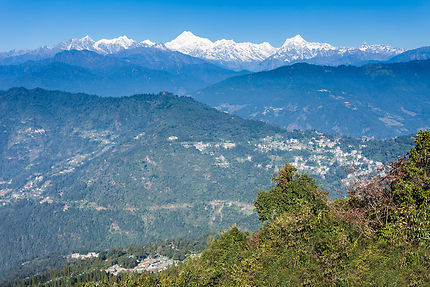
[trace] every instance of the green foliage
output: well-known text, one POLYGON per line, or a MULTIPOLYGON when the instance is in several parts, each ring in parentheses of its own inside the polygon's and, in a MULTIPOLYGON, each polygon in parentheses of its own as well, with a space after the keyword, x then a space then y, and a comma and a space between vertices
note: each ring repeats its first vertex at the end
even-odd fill
POLYGON ((407 209, 411 207, 415 209, 423 208, 423 205, 427 205, 430 199, 430 131, 421 131, 417 136, 415 140, 416 146, 410 150, 408 159, 401 165, 401 174, 400 178, 395 180, 393 184, 393 191, 396 203, 403 208, 407 209))
POLYGON ((400 245, 406 242, 417 242, 424 245, 430 246, 430 151, 430 132, 424 131, 418 133, 415 140, 416 146, 411 149, 407 157, 394 162, 384 170, 384 175, 360 182, 351 191, 351 195, 348 202, 351 218, 360 219, 365 229, 379 235, 381 239, 400 245))
POLYGON ((322 209, 326 207, 326 194, 320 190, 318 186, 315 184, 315 180, 306 174, 297 174, 297 170, 293 165, 286 163, 284 168, 279 170, 279 176, 274 175, 272 180, 277 185, 268 191, 260 191, 255 202, 255 205, 260 221, 264 222, 273 219, 273 217, 281 214, 287 212, 297 213, 304 208, 309 209, 314 213, 318 212, 322 209))
POLYGON ((397 160, 399 156, 405 154, 413 145, 413 135, 407 135, 394 138, 390 138, 377 141, 366 141, 365 144, 366 146, 363 151, 363 155, 374 160, 380 161, 385 163, 389 162, 393 162, 397 160))
MULTIPOLYGON (((214 239, 215 234, 208 234, 193 238, 180 238, 151 243, 145 246, 131 246, 127 248, 119 248, 106 250, 100 252, 97 258, 82 260, 65 259, 62 255, 55 258, 57 264, 49 266, 50 271, 40 272, 36 275, 30 276, 20 272, 18 277, 10 284, 13 286, 32 286, 36 285, 47 286, 67 286, 94 281, 98 282, 104 286, 110 286, 114 284, 128 282, 127 284, 135 280, 134 275, 120 274, 116 276, 105 272, 104 270, 116 264, 128 269, 134 267, 139 263, 136 261, 144 259, 149 256, 163 255, 183 260, 192 254, 196 254, 202 252, 207 247, 209 242, 214 239)), ((43 258, 35 260, 34 264, 46 264, 46 259, 43 258)), ((146 272, 143 276, 145 282, 152 282, 151 277, 146 272)), ((31 272, 27 268, 26 272, 31 272)), ((142 277, 138 282, 142 282, 142 277)), ((32 264, 32 261, 27 264, 32 264)))
POLYGON ((401 224, 404 222, 408 227, 409 235, 423 244, 430 246, 430 131, 420 131, 415 139, 416 145, 410 152, 407 160, 399 164, 399 177, 393 180, 392 186, 394 201, 399 210, 397 217, 401 224))
POLYGON ((327 202, 325 193, 321 192, 312 180, 297 174, 295 168, 288 164, 273 178, 276 186, 268 191, 259 193, 256 203, 260 217, 267 223, 257 232, 252 234, 243 233, 235 226, 213 241, 200 257, 188 260, 178 266, 157 274, 144 274, 138 277, 130 277, 120 282, 121 286, 202 286, 430 286, 430 246, 422 243, 427 239, 421 235, 428 231, 429 220, 425 217, 428 209, 428 160, 429 132, 420 132, 416 139, 416 147, 411 150, 409 157, 392 164, 381 174, 375 175, 370 182, 354 186, 350 196, 344 199, 327 202), (419 221, 417 215, 425 214, 419 221))
POLYGON ((213 241, 209 248, 203 253, 201 257, 203 264, 210 266, 218 267, 222 268, 232 264, 238 260, 243 252, 246 251, 247 247, 246 240, 247 242, 247 235, 243 233, 235 226, 229 230, 223 233, 219 239, 213 241))

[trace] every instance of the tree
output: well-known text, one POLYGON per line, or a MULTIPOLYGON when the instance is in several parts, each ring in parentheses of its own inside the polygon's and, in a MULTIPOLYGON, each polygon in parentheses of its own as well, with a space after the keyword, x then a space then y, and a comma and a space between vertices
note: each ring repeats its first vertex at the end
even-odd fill
POLYGON ((298 174, 296 169, 291 163, 285 163, 285 167, 279 170, 278 176, 274 175, 273 176, 272 180, 276 185, 268 191, 260 191, 254 204, 258 213, 259 220, 263 222, 273 219, 273 217, 281 214, 285 212, 291 212, 296 213, 300 211, 308 211, 316 213, 327 206, 327 193, 322 191, 315 183, 315 180, 306 174, 298 174))
POLYGON ((408 159, 400 164, 401 173, 399 178, 393 181, 393 190, 396 203, 402 207, 407 209, 411 208, 416 209, 428 204, 430 197, 430 131, 420 131, 415 140, 416 146, 411 149, 408 159))
POLYGON ((350 189, 350 194, 348 210, 350 218, 360 218, 369 231, 379 234, 383 238, 390 240, 405 240, 418 242, 422 244, 430 244, 430 131, 420 131, 415 139, 416 146, 411 149, 407 157, 399 159, 383 168, 379 174, 367 180, 360 181, 350 189))

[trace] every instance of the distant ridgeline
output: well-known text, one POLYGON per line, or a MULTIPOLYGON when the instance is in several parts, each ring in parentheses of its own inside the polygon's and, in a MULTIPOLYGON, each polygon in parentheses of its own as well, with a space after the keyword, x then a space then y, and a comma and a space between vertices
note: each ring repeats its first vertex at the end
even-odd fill
POLYGON ((376 140, 336 137, 313 131, 288 131, 257 121, 247 120, 216 110, 187 97, 179 97, 166 93, 118 98, 105 98, 83 94, 75 94, 37 89, 14 88, 0 93, 0 241, 0 273, 5 279, 16 264, 35 257, 53 253, 63 254, 83 250, 99 250, 110 247, 143 244, 158 239, 196 236, 207 232, 224 229, 236 223, 241 229, 256 230, 260 225, 252 204, 258 191, 269 186, 271 175, 284 165, 286 161, 293 163, 299 171, 311 174, 336 198, 336 191, 350 185, 357 176, 372 173, 384 163, 406 153, 412 145, 412 136, 406 136, 388 140, 376 140), (356 166, 348 176, 344 170, 352 165, 356 166))
POLYGON ((127 96, 135 93, 169 91, 181 94, 197 90, 240 73, 232 71, 193 57, 165 49, 159 49, 151 47, 141 47, 120 52, 113 55, 103 55, 92 51, 84 50, 80 51, 76 50, 63 51, 49 57, 27 61, 21 61, 0 65, 0 89, 7 89, 18 86, 29 88, 42 88, 94 94, 105 96, 127 96))
MULTIPOLYGON (((123 249, 117 249, 92 254, 97 258, 74 261, 68 259, 69 266, 15 281, 14 286, 38 285, 47 286, 138 286, 336 286, 430 286, 430 280, 430 165, 430 131, 421 131, 415 138, 416 145, 403 157, 383 167, 384 172, 364 178, 350 187, 347 198, 328 200, 327 193, 315 184, 315 180, 307 174, 299 173, 293 165, 287 163, 272 177, 273 185, 270 189, 260 191, 257 195, 254 204, 259 219, 263 225, 257 232, 246 232, 234 226, 217 236, 201 236, 195 239, 169 240, 144 247, 133 246, 123 249)), ((32 260, 28 265, 35 264, 32 260)))
POLYGON ((366 136, 382 138, 417 132, 421 129, 430 129, 430 60, 390 64, 370 64, 359 67, 349 66, 328 67, 301 63, 265 72, 233 77, 192 94, 196 99, 224 111, 248 118, 261 120, 290 129, 313 129, 328 133, 355 136, 366 136))
POLYGON ((365 46, 348 50, 321 43, 308 43, 299 36, 288 40, 281 49, 276 49, 265 44, 236 43, 233 47, 224 41, 210 44, 208 39, 203 39, 184 32, 179 38, 167 44, 171 49, 161 44, 140 43, 121 37, 117 41, 125 41, 131 45, 126 48, 121 45, 103 49, 90 38, 75 39, 52 48, 46 47, 31 51, 13 51, 0 54, 0 91, 15 87, 40 88, 117 97, 141 93, 157 93, 165 91, 180 95, 191 95, 200 101, 227 112, 252 119, 262 120, 289 129, 316 130, 332 134, 359 137, 363 136, 385 138, 415 133, 421 129, 428 129, 430 125, 430 56, 429 47, 406 51, 385 46, 365 46), (207 50, 196 47, 199 42, 208 44, 207 50), (249 70, 264 72, 250 74, 249 70))

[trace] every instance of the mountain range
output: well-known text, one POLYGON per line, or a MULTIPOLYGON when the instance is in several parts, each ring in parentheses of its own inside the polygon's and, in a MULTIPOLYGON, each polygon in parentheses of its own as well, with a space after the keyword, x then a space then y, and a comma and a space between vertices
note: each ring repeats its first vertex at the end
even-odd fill
POLYGON ((282 47, 276 48, 266 42, 260 44, 246 43, 237 43, 231 40, 224 39, 213 42, 208 39, 196 36, 189 31, 185 31, 175 39, 165 44, 170 49, 175 50, 216 63, 224 65, 229 68, 235 70, 245 69, 252 71, 270 70, 284 65, 302 62, 306 62, 325 65, 358 65, 374 61, 385 61, 405 51, 404 49, 398 49, 385 45, 372 45, 364 44, 358 48, 342 47, 336 47, 326 43, 307 42, 299 35, 286 39, 282 47))
POLYGON ((192 94, 196 99, 224 111, 248 118, 261 120, 284 127, 290 130, 299 129, 313 129, 329 133, 355 136, 382 137, 391 137, 403 134, 414 133, 421 129, 430 129, 430 60, 400 63, 370 64, 359 67, 347 66, 329 67, 302 63, 281 67, 274 70, 233 77, 192 94))
POLYGON ((102 39, 98 41, 93 41, 88 35, 80 39, 75 38, 67 40, 53 46, 44 46, 34 50, 14 50, 4 53, 0 53, 0 59, 2 59, 2 64, 16 64, 31 60, 39 60, 45 58, 51 57, 60 52, 72 50, 86 50, 96 52, 103 55, 116 53, 126 49, 131 49, 141 47, 152 47, 157 46, 161 48, 163 47, 148 40, 140 42, 130 39, 126 36, 122 36, 112 39, 102 39))
POLYGON ((426 47, 421 47, 419 48, 406 51, 390 59, 389 62, 403 62, 421 60, 430 60, 430 46, 424 46, 426 47))
POLYGON ((45 46, 35 50, 14 50, 0 54, 0 64, 18 64, 30 60, 38 60, 53 56, 59 52, 67 50, 89 50, 103 55, 114 54, 125 50, 151 47, 155 49, 177 51, 215 64, 227 69, 238 71, 244 70, 253 71, 269 70, 283 65, 304 62, 327 65, 339 65, 343 64, 358 65, 375 61, 385 61, 405 51, 405 49, 399 49, 384 45, 370 45, 364 44, 358 48, 344 47, 336 47, 326 43, 307 42, 299 35, 286 39, 283 45, 277 48, 266 42, 258 44, 248 42, 238 43, 232 40, 221 39, 214 42, 206 38, 198 37, 189 31, 185 31, 174 39, 164 44, 147 40, 140 42, 130 39, 126 36, 110 39, 92 40, 89 36, 79 39, 71 39, 52 46, 45 46))
POLYGON ((115 54, 104 55, 88 50, 64 50, 50 57, 34 61, 26 61, 20 64, 8 65, 0 65, 0 89, 6 89, 19 86, 29 88, 37 87, 75 92, 83 92, 107 96, 125 96, 133 93, 170 91, 180 95, 192 91, 196 90, 238 74, 238 73, 178 52, 150 47, 139 47, 124 50, 115 54))
POLYGON ((307 42, 299 35, 289 39, 278 49, 269 44, 237 43, 231 40, 210 41, 186 31, 173 40, 164 44, 147 41, 139 42, 124 36, 115 39, 94 41, 88 36, 81 39, 72 39, 51 47, 44 47, 31 51, 14 51, 0 54, 0 90, 7 90, 13 87, 41 88, 116 97, 142 93, 157 93, 167 91, 179 95, 188 95, 221 110, 249 118, 261 120, 290 129, 314 129, 329 133, 352 136, 389 137, 412 133, 430 126, 428 96, 429 91, 428 64, 425 60, 430 56, 428 47, 405 51, 382 45, 363 45, 358 48, 339 48, 326 43, 307 42), (265 70, 254 73, 245 70, 265 70))

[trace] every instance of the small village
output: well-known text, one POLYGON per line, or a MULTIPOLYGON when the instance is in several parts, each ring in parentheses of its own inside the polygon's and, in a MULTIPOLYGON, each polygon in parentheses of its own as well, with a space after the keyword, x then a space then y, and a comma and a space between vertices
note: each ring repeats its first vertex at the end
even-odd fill
MULTIPOLYGON (((321 177, 323 179, 335 168, 340 166, 345 169, 352 167, 352 171, 341 179, 342 184, 348 186, 359 177, 373 173, 379 170, 383 164, 380 162, 369 159, 363 155, 362 149, 366 147, 366 139, 363 139, 359 145, 355 146, 344 146, 341 142, 340 138, 330 138, 322 134, 309 138, 300 139, 287 137, 282 135, 268 136, 257 141, 245 143, 237 143, 228 141, 224 142, 209 143, 201 142, 179 142, 184 148, 194 148, 203 153, 208 154, 214 157, 214 164, 222 168, 229 168, 232 164, 237 163, 253 162, 257 168, 262 168, 276 172, 286 162, 290 162, 300 171, 321 177), (241 157, 229 158, 229 150, 230 150, 242 145, 251 145, 253 151, 249 154, 245 154, 241 157), (267 155, 268 160, 264 162, 255 160, 254 153, 267 155)), ((178 140, 177 136, 172 136, 167 139, 172 142, 178 140)))
MULTIPOLYGON (((145 271, 154 272, 159 272, 163 270, 172 265, 176 265, 179 261, 162 255, 156 254, 157 255, 147 257, 142 259, 139 259, 132 255, 129 256, 130 259, 135 259, 137 264, 134 268, 127 268, 123 267, 118 264, 116 264, 104 270, 110 274, 117 275, 123 272, 136 272, 140 273, 145 271)), ((99 257, 100 253, 92 252, 88 252, 87 254, 73 253, 66 256, 66 259, 71 260, 85 260, 97 258, 99 257)))
MULTIPOLYGON (((357 146, 345 146, 339 137, 330 138, 322 133, 316 133, 313 137, 293 138, 288 135, 278 134, 247 142, 233 142, 228 140, 221 142, 192 142, 182 141, 178 136, 172 135, 165 139, 171 144, 178 144, 187 149, 194 148, 203 154, 207 154, 213 157, 213 164, 221 168, 230 168, 234 165, 250 162, 257 168, 275 172, 287 162, 291 163, 300 171, 319 177, 323 180, 338 167, 348 168, 353 167, 352 172, 339 179, 344 186, 348 186, 360 176, 371 174, 382 167, 382 163, 365 157, 362 151, 366 146, 366 139, 362 139, 357 146), (239 157, 233 151, 239 147, 246 152, 239 157), (265 154, 265 158, 258 157, 265 154)), ((51 184, 51 179, 47 176, 36 173, 31 176, 23 187, 18 189, 10 188, 12 181, 0 181, 0 206, 4 206, 15 200, 26 198, 34 198, 39 200, 41 204, 54 202, 52 198, 44 196, 44 192, 51 184)), ((88 155, 76 155, 61 165, 53 167, 53 176, 72 172, 81 165, 93 157, 88 155)), ((104 132, 87 133, 81 132, 85 138, 90 138, 100 142, 99 153, 103 153, 109 150, 111 143, 106 144, 105 138, 115 138, 110 133, 104 132)), ((140 133, 137 138, 141 137, 140 133)))
POLYGON ((140 260, 136 259, 138 261, 138 265, 133 268, 125 268, 120 266, 116 264, 111 267, 106 269, 105 271, 114 275, 118 275, 119 273, 126 272, 137 272, 139 273, 147 271, 152 272, 159 272, 166 269, 172 265, 176 265, 179 261, 170 258, 165 256, 160 255, 156 255, 153 257, 148 257, 144 259, 140 260))

